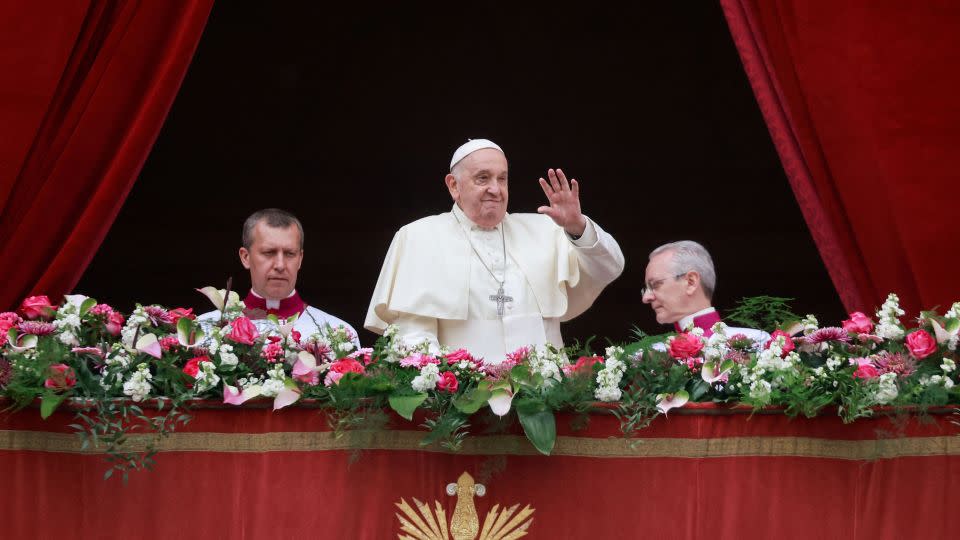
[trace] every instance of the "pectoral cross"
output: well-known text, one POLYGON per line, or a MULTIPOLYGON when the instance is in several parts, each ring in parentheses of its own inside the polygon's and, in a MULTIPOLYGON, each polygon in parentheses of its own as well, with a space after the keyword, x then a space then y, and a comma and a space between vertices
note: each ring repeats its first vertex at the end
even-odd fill
POLYGON ((490 295, 489 300, 497 302, 497 312, 500 319, 504 318, 503 317, 504 311, 504 306, 505 302, 512 302, 513 298, 504 294, 504 289, 502 283, 498 290, 496 295, 490 295))

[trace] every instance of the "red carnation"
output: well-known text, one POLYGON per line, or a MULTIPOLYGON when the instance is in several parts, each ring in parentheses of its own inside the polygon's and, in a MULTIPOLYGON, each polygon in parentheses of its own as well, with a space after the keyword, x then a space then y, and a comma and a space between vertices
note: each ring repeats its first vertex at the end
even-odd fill
POLYGON ((795 345, 791 336, 787 332, 777 329, 771 335, 771 339, 766 343, 765 349, 769 349, 772 343, 780 336, 784 336, 784 343, 782 347, 781 357, 785 358, 789 353, 795 349, 795 345))
POLYGON ((199 373, 200 369, 199 364, 202 362, 210 362, 210 358, 204 355, 192 358, 187 362, 182 371, 186 374, 190 376, 195 379, 199 373))

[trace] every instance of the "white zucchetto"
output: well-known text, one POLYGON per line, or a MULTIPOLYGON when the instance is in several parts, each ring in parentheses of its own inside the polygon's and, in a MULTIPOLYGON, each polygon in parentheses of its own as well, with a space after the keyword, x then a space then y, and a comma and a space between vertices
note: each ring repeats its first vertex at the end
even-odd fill
POLYGON ((450 164, 451 171, 456 164, 468 155, 478 150, 490 148, 491 149, 495 149, 505 154, 501 148, 495 143, 487 139, 471 139, 456 150, 453 155, 450 164))

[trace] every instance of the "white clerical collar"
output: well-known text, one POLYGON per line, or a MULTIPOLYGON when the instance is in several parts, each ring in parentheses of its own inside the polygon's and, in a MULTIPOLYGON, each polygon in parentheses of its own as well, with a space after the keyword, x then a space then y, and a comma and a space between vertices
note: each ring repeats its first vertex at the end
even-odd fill
MULTIPOLYGON (((276 300, 268 299, 258 294, 255 290, 251 288, 250 293, 254 296, 265 300, 267 310, 268 309, 272 309, 276 310, 280 309, 281 300, 276 300)), ((297 294, 295 288, 286 298, 292 297, 297 294)))
POLYGON ((700 316, 716 311, 714 307, 709 307, 686 316, 681 319, 677 323, 681 329, 686 329, 692 326, 695 319, 700 316))
POLYGON ((453 203, 453 212, 461 226, 466 232, 475 231, 499 231, 502 226, 502 221, 493 228, 485 228, 478 225, 468 218, 457 203, 453 203))

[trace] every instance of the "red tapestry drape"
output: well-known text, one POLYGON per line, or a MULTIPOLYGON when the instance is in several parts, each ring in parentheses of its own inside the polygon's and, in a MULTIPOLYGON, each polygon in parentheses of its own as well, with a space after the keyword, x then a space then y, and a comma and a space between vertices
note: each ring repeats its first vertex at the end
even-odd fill
POLYGON ((888 292, 897 292, 907 313, 960 300, 960 288, 955 277, 960 258, 953 236, 958 189, 955 154, 960 145, 960 101, 956 97, 960 80, 960 41, 960 4, 951 1, 905 2, 862 0, 838 2, 809 2, 778 0, 721 0, 731 33, 797 200, 837 291, 848 310, 870 311, 880 305, 888 292))
POLYGON ((54 7, 42 2, 20 2, 0 1, 0 253, 4 279, 0 281, 0 311, 12 308, 26 295, 41 292, 56 296, 68 292, 76 284, 110 227, 151 148, 182 81, 208 17, 213 0, 153 1, 120 0, 60 2, 54 7))
POLYGON ((573 415, 558 415, 558 440, 551 457, 538 454, 515 425, 504 433, 485 433, 491 425, 474 421, 459 453, 418 445, 425 433, 414 423, 393 419, 390 430, 332 435, 326 418, 317 409, 195 409, 194 419, 161 442, 155 470, 131 473, 128 484, 102 478, 107 467, 103 454, 86 453, 68 424, 75 421, 69 411, 59 411, 44 422, 35 408, 0 416, 0 499, 4 538, 261 539, 396 539, 400 531, 400 500, 416 506, 414 499, 443 510, 445 524, 453 520, 458 500, 444 490, 465 471, 486 487, 486 494, 472 498, 478 520, 486 520, 495 507, 528 506, 534 511, 526 539, 689 539, 693 540, 814 539, 890 540, 957 537, 954 490, 960 481, 960 429, 947 413, 918 418, 876 416, 845 425, 835 414, 809 419, 728 410, 708 404, 698 404, 660 417, 630 440, 622 437, 619 421, 609 414, 592 414, 587 429, 572 429, 573 415))

